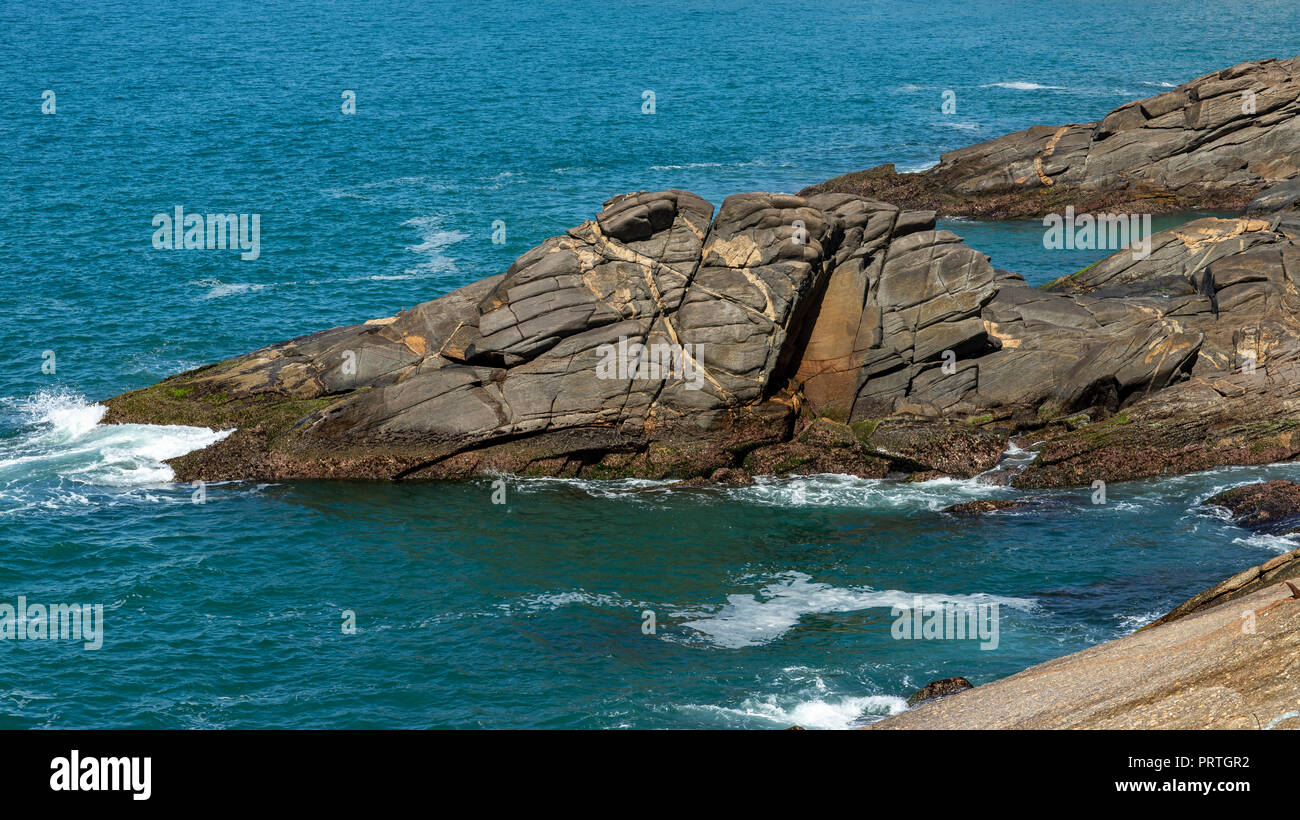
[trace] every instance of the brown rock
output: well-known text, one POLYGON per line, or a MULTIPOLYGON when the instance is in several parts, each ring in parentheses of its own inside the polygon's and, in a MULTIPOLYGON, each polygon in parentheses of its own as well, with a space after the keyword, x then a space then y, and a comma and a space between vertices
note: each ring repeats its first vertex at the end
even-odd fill
POLYGON ((959 692, 974 688, 973 684, 963 677, 952 677, 945 679, 930 682, 921 689, 911 695, 907 700, 908 707, 916 706, 917 704, 950 696, 959 692))
POLYGON ((1300 484, 1286 480, 1275 480, 1233 488, 1217 494, 1205 500, 1203 505, 1223 507, 1231 513, 1235 524, 1248 529, 1266 532, 1277 532, 1295 526, 1300 518, 1300 484))
POLYGON ((959 518, 976 518, 988 513, 1006 509, 1013 509, 1024 505, 1024 501, 1007 499, 981 499, 949 506, 941 511, 959 518))

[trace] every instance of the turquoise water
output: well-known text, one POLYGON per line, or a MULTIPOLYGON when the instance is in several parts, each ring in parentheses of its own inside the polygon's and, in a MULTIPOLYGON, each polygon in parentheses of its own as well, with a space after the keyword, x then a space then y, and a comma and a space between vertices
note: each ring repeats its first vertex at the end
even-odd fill
MULTIPOLYGON (((1033 124, 1092 120, 1117 105, 1244 59, 1300 54, 1300 11, 1291 3, 1158 4, 708 3, 680 12, 651 2, 553 8, 546 4, 249 3, 141 5, 50 3, 0 6, 0 140, 7 166, 0 185, 0 533, 0 599, 104 604, 104 648, 87 652, 76 641, 0 641, 0 727, 727 727, 850 726, 900 708, 900 698, 928 680, 960 673, 978 683, 1124 633, 1225 575, 1293 546, 1279 539, 1251 538, 1194 506, 1214 489, 1300 468, 1230 470, 1161 482, 1113 485, 1103 506, 1082 491, 1049 494, 1045 510, 961 524, 935 512, 956 500, 1016 493, 963 481, 902 486, 829 476, 728 491, 509 479, 506 505, 491 504, 491 484, 288 483, 211 485, 200 505, 160 461, 214 440, 213 430, 101 426, 95 400, 294 335, 391 313, 503 269, 525 249, 593 214, 606 197, 628 190, 685 187, 717 203, 729 192, 795 189, 884 161, 921 169, 941 152, 1033 124), (890 605, 915 593, 1002 604, 1001 646, 890 639, 890 605), (151 218, 180 204, 188 211, 261 214, 261 258, 242 262, 237 251, 156 251, 151 218), (957 115, 940 113, 943 90, 956 92, 957 115), (340 113, 342 91, 356 91, 356 115, 340 113), (57 114, 40 113, 44 90, 56 92, 57 114), (643 611, 656 613, 656 634, 642 633, 643 611), (492 244, 494 221, 506 223, 506 243, 492 244), (342 631, 343 610, 355 612, 356 634, 342 631), (655 114, 641 114, 645 90, 655 92, 655 114)), ((980 224, 946 223, 1001 266, 1040 282, 1089 264, 1105 252, 1045 252, 1035 223, 980 224)))

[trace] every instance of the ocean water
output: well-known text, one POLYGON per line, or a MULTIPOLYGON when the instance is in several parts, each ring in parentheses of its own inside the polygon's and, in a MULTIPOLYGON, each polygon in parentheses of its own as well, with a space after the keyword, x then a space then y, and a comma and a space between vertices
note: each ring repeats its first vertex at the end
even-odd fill
MULTIPOLYGON (((92 651, 71 640, 0 640, 0 727, 852 727, 902 708, 902 698, 929 680, 960 674, 979 684, 1132 630, 1205 586, 1294 545, 1284 539, 1251 537, 1196 505, 1216 489, 1300 470, 1287 464, 1109 486, 1104 506, 1083 490, 1041 494, 1038 510, 961 523, 936 512, 950 503, 1017 491, 955 480, 903 485, 823 475, 730 490, 507 478, 507 504, 493 505, 490 478, 467 483, 239 482, 196 488, 173 483, 164 460, 217 440, 223 430, 102 425, 100 399, 297 334, 389 314, 504 269, 520 252, 592 215, 613 194, 681 186, 714 201, 741 190, 790 190, 885 161, 922 169, 944 151, 1034 124, 1091 120, 1120 104, 1245 59, 1300 54, 1300 9, 1288 2, 1221 2, 1210 15, 1195 3, 702 3, 679 9, 648 1, 565 7, 541 3, 80 3, 0 4, 0 317, 0 601, 103 604, 103 647, 92 651), (1000 645, 891 639, 891 608, 917 595, 1000 606, 1000 645), (155 250, 153 216, 174 210, 260 214, 260 258, 245 262, 235 250, 155 250), (946 90, 956 94, 957 114, 940 113, 946 90), (343 92, 355 92, 356 114, 342 114, 343 92), (42 114, 43 92, 54 92, 55 114, 42 114)), ((1043 250, 1041 224, 945 222, 1001 266, 1039 282, 1079 269, 1106 252, 1043 250)))

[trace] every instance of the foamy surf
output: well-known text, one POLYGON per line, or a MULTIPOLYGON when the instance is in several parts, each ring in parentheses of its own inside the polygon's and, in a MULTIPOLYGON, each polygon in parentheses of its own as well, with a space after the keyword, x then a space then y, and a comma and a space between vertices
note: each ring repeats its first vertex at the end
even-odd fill
POLYGON ((544 477, 526 477, 503 473, 491 473, 491 478, 504 480, 511 493, 534 493, 565 489, 574 490, 596 498, 642 501, 658 496, 679 492, 719 493, 732 500, 767 506, 792 507, 831 507, 936 510, 964 501, 1013 493, 1010 489, 974 479, 941 478, 923 482, 906 482, 890 479, 865 479, 850 475, 828 473, 803 476, 757 476, 752 485, 741 487, 712 486, 681 488, 677 479, 591 479, 544 477))
POLYGON ((234 430, 214 431, 206 428, 174 425, 101 424, 107 408, 70 392, 46 391, 24 400, 7 402, 17 411, 21 425, 18 434, 0 442, 0 486, 4 487, 3 498, 22 507, 32 504, 29 488, 36 483, 71 481, 87 485, 118 488, 144 487, 168 483, 174 479, 174 472, 164 461, 213 444, 229 435, 234 430))
POLYGON ((209 300, 217 299, 259 291, 265 289, 268 285, 257 283, 224 283, 217 279, 204 279, 190 283, 200 287, 205 287, 209 289, 204 298, 209 300))
POLYGON ((406 250, 422 256, 423 260, 414 267, 403 271, 407 274, 422 275, 440 274, 456 271, 455 260, 444 252, 447 248, 466 239, 469 235, 461 231, 443 229, 442 217, 437 215, 427 215, 406 220, 403 225, 414 229, 419 233, 421 240, 419 244, 407 246, 406 250))
POLYGON ((898 173, 922 173, 935 167, 939 164, 939 160, 930 160, 928 161, 919 162, 908 164, 904 163, 897 166, 898 173))
POLYGON ((982 85, 981 88, 1002 88, 1014 90, 1064 90, 1065 87, 1060 86, 1048 85, 1024 81, 1009 81, 1007 82, 999 82, 982 85))
POLYGON ((970 479, 941 478, 923 482, 905 482, 888 479, 865 479, 850 475, 832 474, 818 474, 798 477, 757 477, 752 486, 730 489, 726 492, 734 499, 770 506, 791 507, 838 507, 936 511, 960 502, 1011 493, 1008 489, 970 479))
POLYGON ((681 624, 694 630, 719 647, 734 649, 763 645, 778 639, 793 628, 807 615, 851 612, 876 608, 912 608, 919 596, 926 606, 995 604, 1024 611, 1038 609, 1038 603, 1033 599, 983 594, 924 594, 895 590, 876 590, 869 587, 840 588, 814 581, 806 574, 792 570, 782 574, 754 595, 736 594, 728 596, 728 603, 712 614, 681 624))
POLYGON ((700 705, 687 705, 680 708, 684 711, 710 714, 719 718, 724 725, 758 728, 785 728, 796 726, 808 729, 840 730, 853 728, 905 711, 906 703, 903 698, 883 695, 854 696, 813 694, 802 697, 770 695, 748 698, 736 707, 700 705))
POLYGON ((1245 537, 1234 538, 1233 543, 1253 548, 1266 550, 1280 554, 1291 552, 1300 546, 1300 541, 1295 540, 1299 534, 1291 535, 1278 535, 1258 533, 1245 537))

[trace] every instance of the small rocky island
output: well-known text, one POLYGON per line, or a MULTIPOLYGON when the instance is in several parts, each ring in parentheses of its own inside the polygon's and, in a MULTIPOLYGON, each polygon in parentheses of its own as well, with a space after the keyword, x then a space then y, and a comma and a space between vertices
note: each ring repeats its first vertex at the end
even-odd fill
POLYGON ((936 169, 879 187, 838 179, 798 195, 755 193, 730 196, 718 208, 682 190, 616 196, 592 219, 523 254, 507 271, 395 315, 296 338, 111 399, 106 421, 197 425, 237 431, 217 444, 172 461, 178 479, 465 478, 491 469, 532 475, 736 480, 737 475, 835 472, 870 477, 970 477, 993 468, 1013 438, 1040 443, 1036 461, 1001 479, 1026 488, 1057 487, 1288 460, 1300 455, 1300 217, 1295 210, 1300 163, 1300 58, 1244 63, 1117 109, 1098 123, 1022 132, 948 154, 936 169), (1197 220, 1155 235, 1142 259, 1127 249, 1038 289, 935 224, 936 212, 990 215, 989 197, 1035 214, 1062 205, 1251 205, 1249 216, 1197 220), (669 351, 662 367, 609 366, 610 350, 669 351), (908 195, 914 187, 943 194, 908 195))

